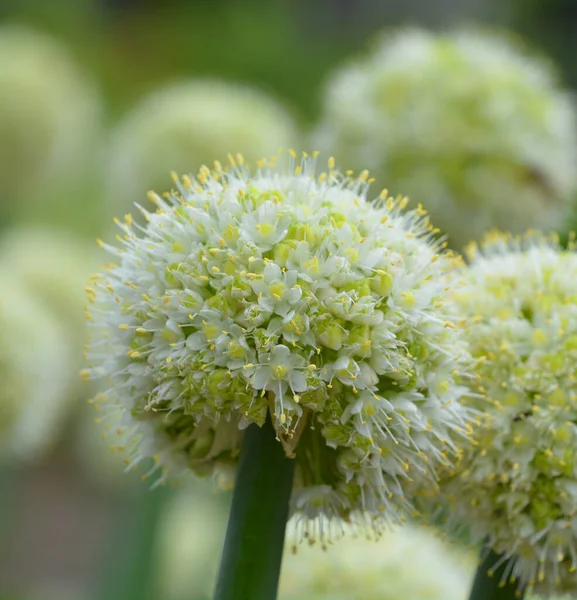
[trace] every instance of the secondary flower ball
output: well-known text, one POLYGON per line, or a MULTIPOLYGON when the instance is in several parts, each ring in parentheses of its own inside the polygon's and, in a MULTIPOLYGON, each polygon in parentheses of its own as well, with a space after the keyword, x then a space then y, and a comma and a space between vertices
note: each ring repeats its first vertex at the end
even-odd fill
POLYGON ((81 338, 81 343, 85 341, 82 304, 85 297, 82 290, 88 276, 98 263, 92 244, 74 236, 63 230, 40 226, 28 226, 12 227, 3 234, 0 243, 0 256, 2 261, 18 274, 19 279, 29 293, 42 301, 62 323, 66 329, 68 338, 77 342, 81 338))
POLYGON ((525 585, 550 593, 558 589, 577 589, 577 444, 577 253, 561 250, 556 243, 533 235, 519 240, 493 234, 480 249, 471 248, 473 262, 465 274, 468 284, 458 295, 463 311, 473 316, 474 323, 466 329, 472 352, 477 361, 476 391, 485 396, 472 401, 473 407, 486 414, 485 425, 477 435, 477 444, 466 449, 457 473, 444 484, 444 491, 451 496, 452 520, 467 524, 476 540, 484 540, 499 553, 511 559, 508 573, 525 585))
POLYGON ((577 124, 569 95, 559 87, 556 75, 548 63, 531 56, 502 37, 466 32, 450 35, 438 35, 419 30, 410 30, 381 39, 368 56, 337 71, 329 82, 324 96, 324 118, 317 134, 316 145, 354 168, 365 167, 378 174, 394 193, 402 192, 412 198, 425 201, 437 226, 447 233, 452 247, 460 247, 494 227, 520 232, 535 225, 549 230, 561 227, 577 187, 577 124))
MULTIPOLYGON (((279 600, 397 600, 401 598, 408 600, 464 600, 467 596, 474 573, 476 563, 474 555, 443 541, 430 529, 406 525, 396 530, 385 532, 382 539, 377 542, 361 537, 335 543, 325 553, 301 544, 293 555, 287 547, 281 573, 279 600)), ((288 537, 294 535, 289 523, 288 537)))
POLYGON ((150 194, 159 207, 155 214, 144 211, 146 228, 135 227, 130 214, 120 226, 124 233, 121 249, 103 244, 115 261, 94 277, 89 290, 93 331, 85 377, 105 377, 108 388, 94 400, 104 414, 124 413, 121 435, 131 463, 154 454, 168 477, 186 471, 228 473, 234 465, 242 442, 242 430, 252 422, 262 426, 269 413, 286 453, 298 462, 293 507, 309 516, 348 516, 353 510, 394 518, 397 508, 407 506, 402 486, 412 477, 424 477, 434 485, 434 466, 448 462, 458 440, 466 435, 468 414, 459 401, 467 389, 459 382, 469 360, 450 299, 451 283, 447 274, 456 259, 442 250, 422 207, 403 214, 405 200, 379 199, 367 202, 367 172, 353 180, 332 169, 315 177, 314 162, 306 159, 296 168, 261 164, 255 172, 240 165, 201 171, 195 180, 185 176, 168 199, 150 194))
POLYGON ((0 275, 0 288, 3 292, 0 296, 0 390, 0 460, 33 460, 49 449, 58 434, 69 405, 68 388, 74 368, 73 356, 68 345, 63 340, 63 332, 48 310, 34 298, 27 294, 20 281, 3 266, 0 275))
MULTIPOLYGON (((14 26, 2 26, 0 30, 0 55, 6 58, 0 62, 0 138, 2 142, 0 150, 0 184, 3 196, 10 198, 12 202, 31 192, 32 185, 43 185, 66 172, 73 172, 81 156, 87 156, 86 146, 89 139, 94 134, 100 110, 98 98, 65 49, 55 40, 27 28, 14 26)), ((1 206, 2 213, 9 209, 5 206, 1 206)))
POLYGON ((247 160, 253 161, 277 152, 279 148, 293 146, 297 134, 294 120, 282 106, 261 90, 223 81, 198 79, 186 81, 161 88, 143 99, 124 119, 113 133, 107 153, 108 196, 112 205, 130 209, 134 202, 141 202, 150 189, 166 190, 172 184, 171 171, 182 172, 196 171, 204 164, 211 164, 216 157, 225 159, 228 153, 241 152, 247 160))
MULTIPOLYGON (((86 339, 86 325, 83 308, 85 294, 83 290, 87 278, 97 264, 95 249, 85 241, 69 234, 61 230, 35 226, 12 227, 0 237, 0 263, 17 277, 19 286, 41 306, 40 310, 44 313, 50 313, 50 318, 58 332, 58 345, 67 347, 69 365, 67 373, 67 383, 63 406, 69 406, 72 398, 76 399, 82 395, 78 372, 82 365, 81 353, 86 339)), ((28 317, 33 323, 36 319, 28 317)))

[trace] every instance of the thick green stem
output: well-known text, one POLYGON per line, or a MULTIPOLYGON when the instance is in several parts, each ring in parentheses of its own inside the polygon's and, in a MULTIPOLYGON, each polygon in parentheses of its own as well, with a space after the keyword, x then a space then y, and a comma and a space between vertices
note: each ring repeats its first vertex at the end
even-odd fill
POLYGON ((469 600, 516 600, 524 598, 524 592, 517 582, 513 582, 503 577, 507 564, 507 560, 503 561, 495 570, 494 566, 499 563, 500 556, 491 550, 485 559, 478 568, 473 584, 469 600))
POLYGON ((276 600, 283 551, 286 523, 288 516, 295 461, 286 457, 281 444, 275 438, 275 432, 269 419, 262 428, 252 425, 246 430, 238 468, 235 487, 215 594, 215 600, 276 600))

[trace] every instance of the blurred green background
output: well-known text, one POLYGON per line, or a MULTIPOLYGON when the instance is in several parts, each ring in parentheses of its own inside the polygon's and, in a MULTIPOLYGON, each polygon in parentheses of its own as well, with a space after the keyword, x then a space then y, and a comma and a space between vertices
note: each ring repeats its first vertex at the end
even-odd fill
MULTIPOLYGON (((11 159, 17 151, 8 128, 0 130, 0 159, 10 181, 0 193, 0 311, 12 301, 22 307, 16 287, 30 297, 31 344, 40 339, 42 313, 49 331, 51 319, 58 328, 47 336, 57 344, 68 369, 60 389, 58 415, 39 410, 22 425, 26 432, 48 431, 32 454, 16 451, 10 432, 0 427, 7 448, 0 456, 0 597, 4 600, 98 599, 123 600, 202 598, 210 593, 225 525, 227 494, 214 495, 210 481, 186 483, 179 489, 155 489, 139 480, 146 468, 125 475, 115 454, 110 454, 85 400, 92 391, 76 384, 84 335, 83 288, 92 270, 104 259, 93 240, 96 236, 111 239, 111 216, 126 212, 126 205, 108 191, 106 165, 109 138, 117 123, 147 94, 162 85, 192 77, 215 77, 258 87, 283 104, 296 123, 303 140, 320 113, 319 92, 328 73, 343 60, 361 50, 379 29, 418 24, 438 31, 468 23, 493 24, 515 30, 556 61, 568 88, 577 85, 577 4, 572 0, 404 0, 211 0, 0 0, 0 38, 5 27, 22 26, 54 38, 68 51, 83 79, 77 85, 90 90, 95 127, 82 132, 75 153, 79 164, 67 163, 57 178, 54 169, 31 188, 29 170, 11 159)), ((23 359, 18 378, 32 380, 42 371, 62 368, 34 361, 34 346, 23 359)), ((3 326, 0 331, 0 386, 13 375, 1 369, 11 343, 3 326)), ((20 58, 0 43, 0 71, 20 58)), ((48 64, 43 73, 51 87, 61 85, 48 64)), ((41 150, 40 124, 29 146, 41 150)), ((13 334, 23 340, 25 332, 13 334)))

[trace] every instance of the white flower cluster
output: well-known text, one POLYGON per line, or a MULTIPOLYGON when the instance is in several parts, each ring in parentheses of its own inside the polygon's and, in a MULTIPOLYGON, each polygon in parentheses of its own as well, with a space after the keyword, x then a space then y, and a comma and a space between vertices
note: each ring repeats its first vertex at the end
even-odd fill
MULTIPOLYGON (((325 553, 302 544, 293 554, 288 547, 284 558, 279 591, 280 600, 394 600, 465 600, 476 565, 475 555, 441 540, 432 530, 407 524, 400 529, 385 532, 378 542, 361 537, 349 537, 330 546, 325 553)), ((295 533, 289 522, 288 541, 295 533)))
POLYGON ((135 201, 140 203, 149 189, 166 189, 171 185, 170 171, 183 172, 196 171, 204 164, 208 164, 216 157, 226 157, 229 152, 241 152, 247 161, 253 161, 294 144, 297 135, 295 122, 283 106, 258 89, 217 80, 199 79, 171 84, 148 95, 122 120, 113 132, 106 154, 106 170, 108 194, 111 205, 130 209, 135 201))
MULTIPOLYGON (((4 57, 0 64, 0 136, 2 140, 2 149, 0 153, 0 184, 4 193, 13 201, 17 191, 23 191, 22 195, 31 193, 32 184, 41 185, 75 169, 81 156, 87 156, 86 146, 96 130, 100 113, 100 104, 96 93, 76 66, 67 52, 57 41, 21 26, 2 26, 0 30, 0 56, 4 57)), ((2 211, 9 209, 3 205, 2 211)))
POLYGON ((474 317, 467 330, 472 354, 478 360, 476 386, 479 396, 470 403, 483 414, 484 425, 476 435, 476 444, 467 448, 456 472, 441 486, 452 502, 451 520, 466 524, 477 541, 484 540, 509 562, 504 576, 515 578, 524 586, 548 593, 565 589, 577 590, 577 380, 577 254, 572 250, 561 250, 555 242, 532 234, 520 239, 493 234, 481 249, 471 248, 472 263, 465 276, 469 284, 459 292, 457 299, 464 312, 474 317))
POLYGON ((62 329, 42 304, 27 294, 17 277, 4 267, 0 273, 0 287, 3 291, 0 298, 0 460, 32 460, 47 449, 53 441, 66 413, 69 397, 67 390, 73 370, 73 355, 63 338, 62 329))
MULTIPOLYGON (((16 273, 19 280, 27 290, 28 294, 41 300, 52 312, 54 318, 60 321, 66 330, 66 338, 81 348, 85 341, 83 306, 85 295, 83 288, 88 274, 92 272, 98 263, 93 245, 79 237, 64 231, 36 225, 14 226, 3 232, 0 242, 0 255, 2 263, 16 273)), ((78 381, 77 373, 73 376, 78 381)))
POLYGON ((561 227, 577 187, 577 123, 569 94, 561 90, 550 64, 533 57, 504 38, 467 31, 451 35, 439 35, 420 30, 409 30, 384 37, 368 56, 336 72, 329 82, 324 99, 324 115, 315 144, 354 168, 367 168, 378 174, 393 192, 401 191, 412 198, 425 201, 435 223, 447 234, 452 247, 461 247, 494 226, 519 233, 530 227, 553 229, 561 227))
POLYGON ((459 402, 467 388, 460 382, 471 364, 450 299, 452 284, 447 274, 458 259, 443 251, 422 207, 403 213, 407 199, 387 199, 386 193, 372 203, 367 200, 367 172, 355 179, 340 174, 329 160, 329 173, 314 174, 314 161, 305 157, 299 166, 281 167, 272 160, 250 172, 239 157, 226 167, 202 168, 197 178, 175 179, 177 189, 167 199, 150 194, 158 209, 154 214, 142 209, 147 224, 142 228, 128 215, 119 225, 124 233, 121 249, 100 242, 115 258, 90 282, 88 316, 92 329, 85 378, 104 377, 109 387, 93 400, 107 418, 121 411, 120 446, 127 449, 129 464, 154 455, 166 478, 191 468, 197 472, 228 471, 235 463, 242 441, 242 431, 249 423, 263 424, 269 413, 286 453, 298 462, 293 507, 311 518, 362 511, 395 519, 398 507, 408 507, 403 488, 411 477, 423 477, 434 486, 435 466, 450 462, 458 441, 469 433, 468 412, 459 402))

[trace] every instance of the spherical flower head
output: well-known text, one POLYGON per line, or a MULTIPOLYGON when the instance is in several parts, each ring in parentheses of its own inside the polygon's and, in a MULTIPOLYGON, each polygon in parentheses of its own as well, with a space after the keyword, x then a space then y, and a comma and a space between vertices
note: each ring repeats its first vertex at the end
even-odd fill
POLYGON ((108 195, 113 206, 121 205, 129 210, 134 202, 141 202, 150 189, 165 190, 171 186, 170 171, 181 173, 199 169, 203 164, 211 164, 215 157, 225 158, 229 152, 241 152, 247 160, 253 161, 277 152, 279 148, 293 145, 297 136, 295 123, 283 106, 264 92, 247 86, 217 80, 199 79, 172 84, 156 91, 146 97, 126 116, 113 133, 107 153, 108 195))
POLYGON ((468 284, 457 294, 462 311, 473 318, 466 331, 472 353, 477 361, 477 378, 473 386, 478 395, 469 400, 474 408, 484 414, 484 425, 477 434, 476 444, 466 449, 456 472, 441 487, 451 498, 453 520, 467 525, 476 541, 484 540, 510 563, 504 575, 517 578, 521 586, 533 586, 548 593, 558 588, 577 588, 577 468, 576 454, 577 424, 577 385, 575 378, 577 351, 577 254, 572 250, 561 250, 555 242, 532 234, 521 239, 492 234, 480 249, 471 247, 472 264, 464 274, 468 284))
MULTIPOLYGON (((461 600, 467 596, 476 563, 474 555, 443 541, 432 530, 408 524, 400 528, 385 532, 382 539, 377 542, 362 536, 334 543, 324 552, 319 552, 305 544, 299 545, 295 552, 286 551, 282 569, 279 594, 280 600, 348 600, 352 598, 363 600, 395 600, 402 598, 409 600, 461 600)), ((295 531, 289 523, 288 540, 289 546, 295 531)))
POLYGON ((12 228, 4 233, 0 242, 0 258, 17 274, 19 279, 31 295, 41 299, 66 328, 70 339, 86 338, 83 330, 84 312, 82 308, 85 298, 82 288, 88 276, 98 263, 96 255, 91 244, 65 231, 41 226, 26 225, 12 228))
POLYGON ((64 405, 74 396, 78 397, 82 394, 81 385, 77 373, 82 366, 81 354, 86 338, 86 315, 83 309, 85 294, 83 290, 87 277, 97 264, 94 248, 85 241, 60 230, 37 226, 11 227, 0 239, 0 256, 3 264, 13 272, 18 280, 18 285, 30 296, 34 297, 41 306, 42 311, 50 313, 50 317, 58 331, 58 344, 67 349, 69 363, 67 374, 66 393, 63 398, 64 405))
POLYGON ((12 271, 3 267, 0 273, 0 285, 3 292, 0 297, 0 376, 2 383, 0 387, 0 461, 24 460, 31 461, 40 457, 55 440, 67 411, 69 396, 67 388, 74 370, 73 357, 68 346, 62 342, 62 331, 50 312, 40 303, 28 294, 12 271))
POLYGON ((143 210, 147 226, 136 226, 129 214, 120 226, 124 233, 120 249, 100 243, 115 257, 89 286, 92 331, 85 378, 104 376, 108 388, 95 400, 105 414, 123 413, 122 445, 128 449, 130 463, 153 454, 168 478, 190 468, 200 473, 231 474, 242 443, 243 429, 252 422, 262 426, 269 415, 287 455, 298 461, 292 508, 312 519, 338 515, 348 517, 357 510, 376 520, 380 514, 393 519, 409 505, 402 488, 414 477, 423 477, 434 486, 434 466, 449 462, 457 444, 468 435, 468 412, 459 402, 467 388, 460 383, 469 358, 449 296, 453 284, 448 275, 456 258, 442 250, 421 207, 404 214, 405 199, 367 201, 367 172, 355 179, 340 175, 329 160, 330 172, 314 175, 314 161, 304 157, 301 165, 262 163, 256 171, 236 163, 182 179, 168 199, 151 194, 159 209, 154 214, 143 210))
MULTIPOLYGON (((23 27, 15 26, 2 26, 0 30, 0 55, 7 58, 0 63, 0 137, 3 143, 0 152, 0 183, 4 195, 13 199, 30 193, 32 185, 43 185, 77 166, 80 156, 86 156, 87 140, 94 134, 99 114, 99 103, 93 89, 76 67, 68 53, 56 40, 23 27)), ((3 212, 8 208, 2 207, 3 212)))
POLYGON ((317 135, 317 144, 354 168, 365 167, 379 174, 394 193, 402 192, 415 199, 426 201, 434 222, 447 234, 452 247, 459 248, 494 226, 520 233, 531 226, 556 229, 562 226, 568 206, 577 188, 577 129, 570 96, 560 88, 555 74, 548 63, 528 55, 524 49, 500 36, 469 32, 439 35, 419 30, 409 30, 382 38, 368 56, 336 72, 328 84, 324 99, 324 118, 317 135))

